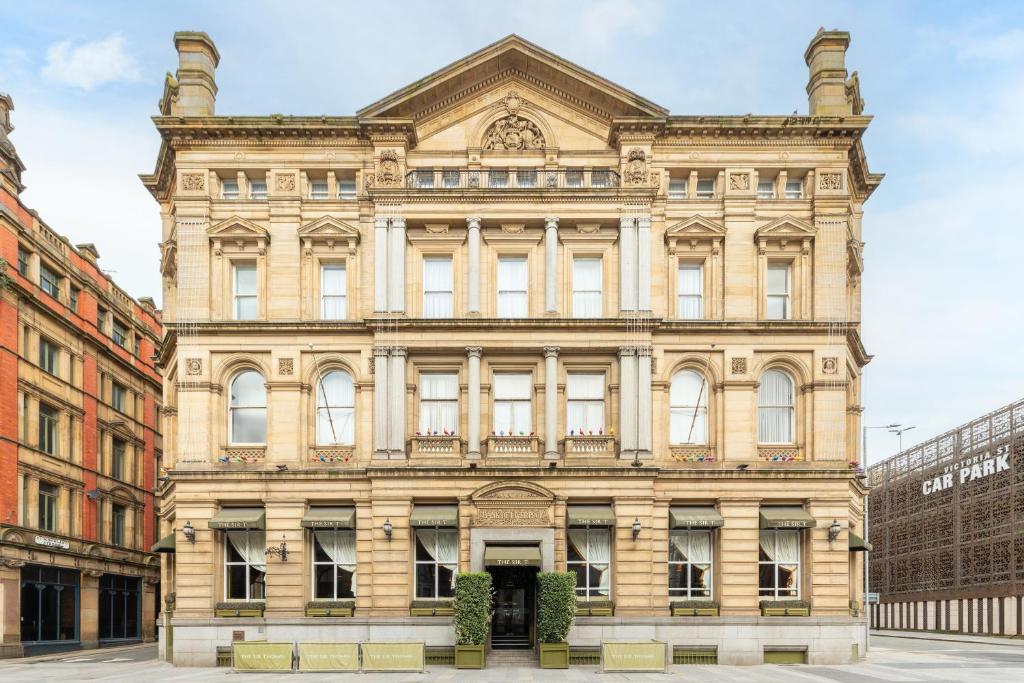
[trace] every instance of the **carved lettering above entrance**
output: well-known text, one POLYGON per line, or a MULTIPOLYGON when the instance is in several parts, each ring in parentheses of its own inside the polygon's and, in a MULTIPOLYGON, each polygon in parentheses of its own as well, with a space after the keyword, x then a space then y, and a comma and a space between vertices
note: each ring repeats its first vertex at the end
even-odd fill
POLYGON ((526 508, 522 509, 510 508, 486 508, 477 510, 473 525, 477 527, 534 527, 551 525, 550 517, 546 508, 526 508))
POLYGON ((543 132, 535 123, 518 115, 521 106, 523 101, 515 91, 510 91, 502 102, 507 115, 492 123, 485 133, 481 148, 486 150, 509 151, 544 149, 546 144, 543 132))
POLYGON ((470 496, 474 506, 472 526, 477 527, 547 527, 552 525, 555 495, 550 491, 533 483, 518 481, 492 483, 477 490, 470 496))

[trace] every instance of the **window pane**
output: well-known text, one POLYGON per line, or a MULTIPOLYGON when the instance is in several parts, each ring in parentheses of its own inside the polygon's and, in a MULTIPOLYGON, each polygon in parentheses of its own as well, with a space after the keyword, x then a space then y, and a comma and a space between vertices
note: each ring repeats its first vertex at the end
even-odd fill
POLYGON ((235 265, 235 293, 238 295, 255 295, 257 282, 256 269, 256 265, 235 265))
POLYGON ((436 571, 437 565, 432 564, 416 564, 416 598, 432 598, 437 597, 435 592, 436 571))
POLYGON ((766 315, 768 319, 777 320, 784 320, 789 318, 788 309, 788 296, 769 295, 767 298, 766 315))
POLYGON ((532 385, 532 376, 529 374, 503 374, 494 374, 494 394, 496 399, 529 399, 531 395, 532 385))
POLYGON ((246 566, 242 564, 229 565, 227 569, 227 599, 245 600, 247 597, 246 566))
POLYGON ((570 399, 603 399, 605 390, 605 375, 602 373, 570 373, 567 378, 567 394, 570 399))
POLYGON ((245 371, 236 376, 231 385, 231 407, 266 407, 266 388, 262 377, 257 371, 245 371))
POLYGON ((346 292, 346 270, 345 266, 324 266, 322 276, 322 293, 325 295, 344 295, 346 292))
POLYGON ((788 264, 769 264, 767 272, 767 290, 769 294, 789 294, 789 268, 788 264))
POLYGON ((600 290, 602 285, 601 279, 601 260, 597 258, 576 258, 573 262, 573 284, 574 290, 580 291, 585 290, 600 290))
POLYGON ((687 587, 687 569, 688 565, 682 564, 669 564, 669 591, 670 595, 685 596, 687 587))
POLYGON ((335 588, 334 567, 333 563, 326 565, 317 565, 315 571, 314 584, 315 582, 315 599, 334 599, 334 586, 335 588))
POLYGON ((240 320, 255 320, 257 317, 257 300, 255 296, 238 296, 236 299, 235 319, 240 320))
POLYGON ((345 567, 337 566, 336 593, 336 599, 355 598, 355 566, 349 566, 345 567))
POLYGON ((261 444, 266 442, 266 408, 233 408, 232 412, 232 443, 245 444, 261 444))

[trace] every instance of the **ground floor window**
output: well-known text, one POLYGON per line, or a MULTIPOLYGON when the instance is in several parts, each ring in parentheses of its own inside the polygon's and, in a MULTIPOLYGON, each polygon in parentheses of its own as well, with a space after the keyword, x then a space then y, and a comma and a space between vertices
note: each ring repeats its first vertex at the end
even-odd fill
POLYGON ((265 549, 265 534, 263 530, 249 529, 226 531, 227 541, 225 552, 225 592, 227 600, 263 600, 265 596, 265 583, 264 579, 266 570, 265 549))
POLYGON ((355 531, 350 529, 336 529, 326 528, 313 531, 313 571, 314 599, 336 600, 355 597, 356 549, 355 531))
POLYGON ((100 640, 117 639, 137 639, 141 637, 140 628, 141 596, 141 579, 137 577, 130 577, 111 574, 105 574, 100 577, 99 594, 99 636, 100 640))
POLYGON ((454 596, 454 580, 458 564, 458 530, 450 528, 417 528, 415 534, 416 539, 415 550, 415 594, 417 598, 424 599, 449 598, 454 596))
POLYGON ((38 566, 27 566, 21 569, 21 642, 54 641, 78 641, 78 624, 80 573, 75 570, 38 566))
POLYGON ((764 529, 760 533, 759 572, 759 596, 769 598, 799 598, 800 566, 800 530, 786 530, 764 529))
POLYGON ((606 527, 585 527, 581 528, 570 528, 567 533, 568 538, 567 559, 568 571, 576 573, 577 579, 576 590, 577 597, 585 600, 595 598, 608 598, 610 594, 610 576, 611 538, 610 529, 606 527))
POLYGON ((670 531, 669 548, 669 595, 673 598, 698 599, 711 597, 712 583, 712 531, 680 529, 670 531))

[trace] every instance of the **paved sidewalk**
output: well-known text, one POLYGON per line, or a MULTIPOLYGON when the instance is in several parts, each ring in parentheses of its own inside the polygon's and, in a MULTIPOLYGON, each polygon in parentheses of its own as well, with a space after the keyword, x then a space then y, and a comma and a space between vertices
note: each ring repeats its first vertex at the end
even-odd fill
POLYGON ((939 632, 883 630, 885 631, 870 631, 872 640, 877 637, 900 638, 933 641, 944 641, 954 643, 967 643, 999 645, 1024 648, 1024 638, 957 633, 939 632))

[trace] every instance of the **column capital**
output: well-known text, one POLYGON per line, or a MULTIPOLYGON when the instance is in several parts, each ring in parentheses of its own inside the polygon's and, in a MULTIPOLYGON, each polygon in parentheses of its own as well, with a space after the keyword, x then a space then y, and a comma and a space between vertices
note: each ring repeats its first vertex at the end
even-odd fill
POLYGON ((638 355, 638 347, 634 345, 627 345, 619 347, 617 354, 620 357, 628 357, 638 355))
POLYGON ((544 346, 543 349, 543 354, 545 358, 557 358, 560 351, 560 347, 554 346, 544 346))
POLYGON ((635 216, 621 216, 619 220, 619 224, 620 228, 629 228, 634 226, 636 218, 635 216))
POLYGON ((389 218, 385 216, 378 215, 374 217, 374 222, 375 228, 382 229, 386 229, 389 224, 389 218))
POLYGON ((389 347, 390 355, 396 357, 406 357, 408 354, 408 348, 403 346, 392 346, 394 347, 389 347))
POLYGON ((404 217, 400 216, 395 216, 391 218, 391 223, 392 227, 404 229, 406 226, 406 222, 404 217))
POLYGON ((477 357, 477 358, 481 357, 482 353, 482 347, 478 346, 470 346, 464 348, 469 358, 477 357))
POLYGON ((648 345, 642 345, 636 347, 636 352, 638 356, 644 356, 649 357, 653 355, 653 350, 652 346, 648 345))
POLYGON ((559 225, 559 217, 550 216, 544 218, 545 229, 557 229, 559 225))
POLYGON ((481 226, 481 218, 476 216, 466 217, 467 228, 471 230, 474 229, 480 230, 481 226))
POLYGON ((373 357, 387 357, 389 354, 389 347, 385 346, 373 346, 373 357))
POLYGON ((651 217, 648 215, 642 215, 637 218, 637 224, 638 228, 643 229, 645 228, 648 229, 651 227, 651 217))

